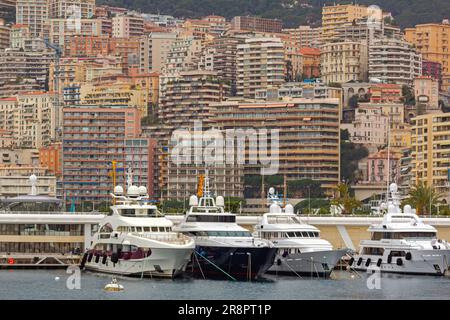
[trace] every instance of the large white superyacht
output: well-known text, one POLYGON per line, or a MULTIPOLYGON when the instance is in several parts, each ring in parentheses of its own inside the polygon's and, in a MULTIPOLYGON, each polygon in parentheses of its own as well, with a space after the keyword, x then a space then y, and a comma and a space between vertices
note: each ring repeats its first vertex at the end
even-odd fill
POLYGON ((350 261, 350 265, 359 270, 372 272, 377 270, 384 272, 410 274, 437 275, 443 275, 449 271, 450 255, 450 244, 446 241, 437 239, 437 231, 433 226, 425 224, 413 211, 409 205, 405 205, 402 212, 400 206, 400 202, 397 185, 393 182, 390 186, 391 199, 387 203, 387 210, 380 224, 371 225, 368 230, 372 235, 371 240, 364 240, 360 242, 360 251, 350 261))
POLYGON ((299 216, 294 213, 294 209, 292 205, 288 203, 283 209, 279 195, 275 194, 274 188, 270 188, 268 195, 269 212, 264 214, 259 222, 255 227, 254 236, 269 240, 274 244, 277 249, 277 253, 274 264, 269 270, 270 273, 284 274, 318 277, 328 277, 340 260, 348 251, 348 249, 333 249, 332 245, 326 240, 320 238, 320 230, 313 226, 302 222, 299 216))
POLYGON ((209 179, 206 173, 203 192, 199 200, 196 195, 190 196, 190 208, 181 223, 177 226, 177 230, 195 239, 196 249, 189 266, 186 270, 195 276, 213 279, 252 280, 260 278, 270 267, 273 263, 276 251, 270 241, 254 238, 249 231, 236 223, 236 215, 224 211, 224 199, 221 195, 213 198, 209 189, 209 179))
POLYGON ((195 245, 193 239, 172 230, 173 223, 161 214, 155 205, 148 203, 147 188, 134 186, 129 183, 125 196, 122 186, 116 186, 112 195, 114 203, 111 207, 112 215, 106 216, 100 224, 99 231, 94 235, 91 247, 84 255, 80 265, 88 270, 129 276, 154 277, 175 277, 183 271, 189 261, 195 245))

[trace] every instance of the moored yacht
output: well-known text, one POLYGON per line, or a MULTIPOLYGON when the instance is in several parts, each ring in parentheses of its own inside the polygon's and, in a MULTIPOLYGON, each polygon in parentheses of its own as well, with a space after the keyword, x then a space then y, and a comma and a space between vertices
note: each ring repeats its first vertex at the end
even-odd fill
POLYGON ((204 183, 203 193, 199 199, 194 195, 190 197, 190 207, 183 220, 177 228, 177 230, 195 239, 196 248, 186 272, 191 271, 195 276, 212 279, 253 280, 261 277, 270 267, 273 263, 276 251, 272 244, 268 241, 254 238, 248 230, 236 224, 236 215, 224 211, 224 198, 220 196, 213 198, 209 190, 209 182, 207 174, 204 183))
POLYGON ((298 275, 317 277, 328 277, 341 258, 348 252, 348 249, 338 249, 334 250, 331 244, 326 240, 320 238, 320 231, 315 227, 302 222, 299 216, 294 213, 294 209, 292 205, 288 203, 283 209, 280 199, 273 188, 270 188, 268 195, 269 212, 264 214, 259 222, 255 227, 254 236, 265 239, 270 240, 277 249, 277 253, 274 264, 269 270, 270 273, 298 275))
POLYGON ((126 196, 121 186, 116 186, 112 195, 114 203, 111 207, 113 215, 108 215, 101 221, 99 231, 94 235, 91 247, 84 255, 81 264, 88 270, 130 276, 173 277, 183 271, 189 261, 195 245, 193 239, 172 230, 173 223, 162 215, 155 205, 149 203, 146 187, 133 186, 130 182, 126 196))
POLYGON ((371 240, 364 240, 360 242, 360 251, 350 260, 350 264, 357 270, 367 271, 372 272, 376 270, 383 272, 411 274, 438 275, 443 275, 449 271, 450 255, 450 244, 443 240, 438 240, 437 235, 437 231, 433 226, 425 224, 412 210, 410 206, 406 205, 402 211, 400 207, 400 201, 396 184, 394 182, 390 187, 391 198, 387 204, 387 210, 381 223, 370 226, 368 230, 372 236, 371 240))

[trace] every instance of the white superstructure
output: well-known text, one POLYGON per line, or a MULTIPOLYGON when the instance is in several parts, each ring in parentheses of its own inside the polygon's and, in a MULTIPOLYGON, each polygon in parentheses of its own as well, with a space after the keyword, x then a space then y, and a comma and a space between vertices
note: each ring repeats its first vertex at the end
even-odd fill
POLYGON ((114 189, 113 200, 115 204, 111 206, 112 214, 105 217, 100 224, 100 229, 94 236, 91 248, 83 257, 82 266, 89 270, 131 276, 172 277, 184 270, 191 256, 195 245, 193 239, 172 230, 173 223, 160 213, 155 205, 148 203, 147 188, 128 185, 127 195, 123 195, 123 188, 118 186, 114 189))
POLYGON ((336 265, 348 250, 344 249, 334 250, 331 244, 326 240, 320 238, 320 231, 314 226, 304 223, 298 215, 294 214, 294 209, 292 205, 288 204, 282 209, 281 202, 274 189, 270 187, 268 196, 269 212, 264 214, 262 218, 255 227, 254 236, 265 239, 270 240, 278 250, 274 265, 269 270, 269 272, 316 276, 329 276, 336 265))
POLYGON ((364 240, 360 242, 360 251, 350 260, 350 264, 357 270, 366 270, 371 271, 378 270, 385 272, 412 274, 443 275, 449 270, 450 254, 450 246, 448 242, 437 239, 437 230, 432 226, 424 223, 413 211, 409 205, 404 206, 402 213, 397 187, 393 182, 390 186, 391 199, 387 202, 387 210, 381 223, 371 225, 368 230, 372 235, 371 240, 364 240))

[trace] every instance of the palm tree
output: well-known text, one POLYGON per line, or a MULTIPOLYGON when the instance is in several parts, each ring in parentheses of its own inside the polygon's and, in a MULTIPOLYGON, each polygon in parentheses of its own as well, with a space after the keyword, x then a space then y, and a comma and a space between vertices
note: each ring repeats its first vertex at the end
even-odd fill
POLYGON ((433 206, 437 206, 440 202, 440 198, 444 195, 437 192, 431 187, 424 184, 421 182, 412 188, 409 193, 409 197, 406 199, 405 204, 408 204, 415 208, 418 215, 423 214, 431 214, 431 210, 433 206))
POLYGON ((348 214, 352 214, 353 210, 358 208, 362 205, 360 201, 350 195, 350 190, 348 185, 344 183, 343 183, 336 185, 336 193, 335 198, 332 202, 333 205, 343 206, 343 213, 348 214))

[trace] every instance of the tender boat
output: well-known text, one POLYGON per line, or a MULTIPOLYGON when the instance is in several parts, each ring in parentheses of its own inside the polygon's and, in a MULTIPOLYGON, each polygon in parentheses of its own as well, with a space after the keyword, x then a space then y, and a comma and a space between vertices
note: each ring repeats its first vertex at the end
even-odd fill
POLYGON ((153 277, 164 277, 171 278, 181 273, 189 261, 195 245, 194 240, 182 234, 172 230, 173 223, 158 211, 157 207, 149 202, 146 188, 134 186, 129 184, 126 196, 121 186, 116 186, 112 195, 114 203, 111 207, 112 215, 106 216, 100 224, 99 231, 94 235, 91 247, 84 255, 80 265, 88 270, 128 276, 153 277))
POLYGON ((207 172, 203 182, 204 187, 200 199, 195 195, 190 197, 190 207, 183 220, 175 229, 195 239, 196 245, 195 253, 186 271, 191 273, 195 276, 211 279, 222 279, 251 281, 260 278, 272 265, 277 251, 269 241, 260 239, 255 239, 248 230, 236 224, 236 215, 224 211, 224 198, 220 196, 213 198, 209 189, 209 181, 207 172))
POLYGON ((360 242, 360 251, 350 261, 350 265, 357 270, 372 272, 378 270, 382 272, 410 274, 435 275, 443 275, 449 271, 450 253, 450 244, 443 240, 438 240, 437 235, 437 231, 433 226, 425 224, 413 211, 409 205, 405 205, 402 212, 400 205, 400 199, 397 185, 393 182, 390 186, 391 198, 385 206, 387 210, 381 223, 370 226, 368 230, 371 234, 371 240, 364 240, 360 242))
POLYGON ((329 277, 332 271, 341 259, 348 251, 348 249, 333 249, 332 245, 326 240, 320 238, 320 230, 313 226, 302 222, 299 216, 294 213, 294 209, 292 205, 288 203, 283 209, 279 195, 275 194, 274 188, 270 188, 268 195, 269 212, 264 214, 259 222, 255 227, 254 236, 265 239, 270 240, 277 249, 277 253, 274 264, 269 270, 270 273, 295 275, 317 277, 329 277))
POLYGON ((118 283, 116 278, 114 277, 113 276, 111 283, 107 284, 104 289, 105 291, 116 292, 123 291, 124 289, 124 287, 118 283))

